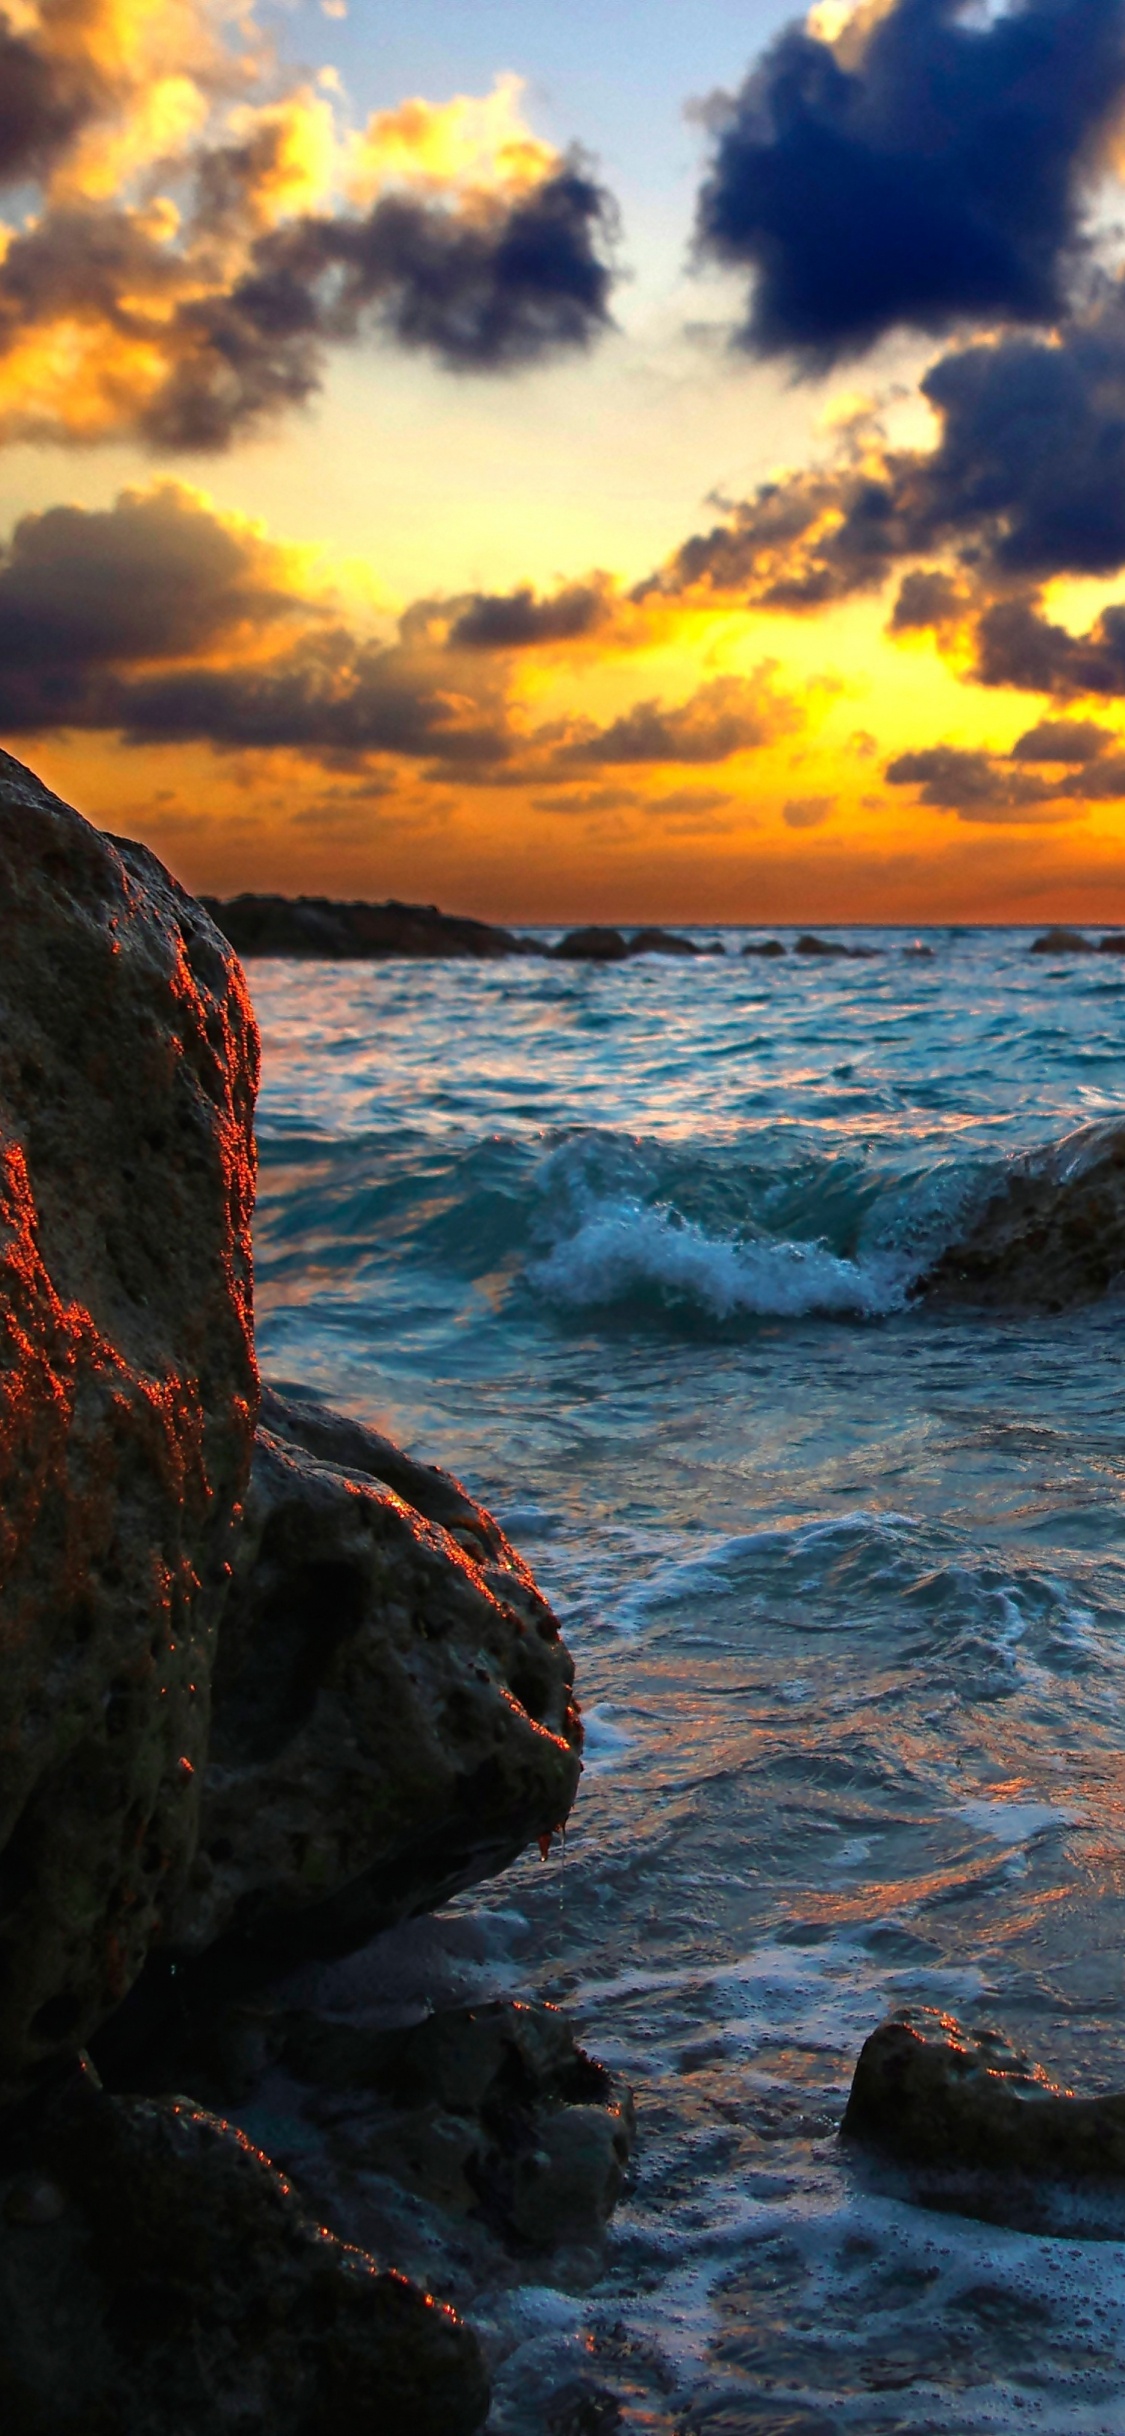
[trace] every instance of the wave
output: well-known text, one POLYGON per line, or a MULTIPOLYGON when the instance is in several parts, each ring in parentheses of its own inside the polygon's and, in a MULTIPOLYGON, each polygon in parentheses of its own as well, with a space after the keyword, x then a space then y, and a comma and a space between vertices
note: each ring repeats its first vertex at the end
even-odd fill
POLYGON ((625 1304, 652 1297, 667 1303, 692 1305, 721 1321, 737 1314, 794 1319, 815 1314, 875 1317, 904 1306, 907 1281, 894 1273, 894 1262, 862 1266, 818 1243, 786 1240, 745 1242, 713 1237, 672 1209, 625 1201, 598 1208, 543 1258, 529 1264, 527 1276, 540 1292, 573 1309, 625 1304))
POLYGON ((514 1318, 529 1307, 691 1331, 820 1317, 863 1324, 900 1313, 918 1298, 1040 1307, 1093 1299, 1113 1286, 1125 1266, 1125 1128, 1111 1122, 1083 1129, 1046 1148, 997 1158, 979 1145, 912 1165, 887 1150, 831 1146, 792 1129, 756 1129, 741 1139, 662 1141, 587 1127, 556 1136, 435 1139, 411 1132, 337 1140, 288 1133, 264 1140, 258 1256, 263 1287, 318 1277, 346 1299, 381 1288, 451 1310, 469 1281, 514 1318))

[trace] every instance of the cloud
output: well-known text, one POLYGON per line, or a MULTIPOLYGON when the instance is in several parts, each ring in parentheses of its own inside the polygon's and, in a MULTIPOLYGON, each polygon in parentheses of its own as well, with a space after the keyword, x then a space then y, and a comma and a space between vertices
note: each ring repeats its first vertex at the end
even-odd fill
POLYGON ((450 646, 478 650, 512 650, 584 639, 606 625, 613 614, 609 581, 597 578, 560 588, 555 595, 539 600, 530 586, 520 587, 505 595, 474 595, 465 606, 459 606, 449 632, 450 646))
POLYGON ((954 812, 964 822, 1009 825, 1056 823, 1072 818, 1093 800, 1116 801, 1125 797, 1125 754, 1104 761, 1093 758, 1117 739, 1090 723, 1045 723, 1018 739, 1008 756, 944 744, 902 754, 889 763, 884 776, 892 786, 917 786, 920 802, 930 808, 954 812), (1054 776, 1042 777, 1026 766, 1029 761, 1048 766, 1070 762, 1054 776))
POLYGON ((809 830, 821 826, 830 816, 834 808, 834 799, 824 796, 789 799, 783 807, 782 818, 788 827, 797 831, 809 830))
POLYGON ((156 450, 213 450, 307 402, 320 386, 331 349, 371 340, 426 354, 450 372, 509 373, 591 345, 609 326, 616 210, 583 154, 554 152, 522 123, 517 79, 502 79, 492 94, 435 106, 416 99, 349 135, 332 94, 306 85, 271 96, 277 73, 248 19, 235 17, 235 41, 219 41, 222 12, 199 0, 22 0, 19 34, 0 5, 0 185, 19 181, 18 215, 0 235, 0 439, 90 442, 131 437, 156 450), (26 213, 27 181, 40 185, 40 208, 26 213))
POLYGON ((736 95, 718 95, 705 107, 716 149, 699 199, 697 241, 702 256, 754 273, 754 291, 739 341, 759 354, 791 353, 812 370, 860 353, 897 326, 942 333, 964 319, 1049 323, 1058 317, 1080 242, 1082 209, 1125 95, 1125 17, 1119 0, 1021 0, 982 22, 961 0, 892 0, 889 6, 857 8, 832 39, 807 20, 785 28, 736 95))
POLYGON ((1019 737, 1011 748, 1011 759, 1037 764, 1084 765, 1098 760, 1117 739, 1112 732, 1089 720, 1047 720, 1039 722, 1019 737))
POLYGON ((1125 694, 1125 604, 1111 604, 1101 611, 1088 634, 1075 636, 1045 616, 1036 597, 996 601, 981 614, 976 631, 978 681, 988 685, 1009 687, 1058 697, 1089 696, 1113 697, 1125 694))
POLYGON ((765 662, 752 678, 720 676, 706 682, 682 704, 670 708, 656 699, 640 701, 603 728, 591 730, 570 742, 559 755, 562 761, 609 763, 665 763, 708 764, 723 761, 742 751, 766 744, 797 723, 795 709, 773 686, 774 664, 765 662))

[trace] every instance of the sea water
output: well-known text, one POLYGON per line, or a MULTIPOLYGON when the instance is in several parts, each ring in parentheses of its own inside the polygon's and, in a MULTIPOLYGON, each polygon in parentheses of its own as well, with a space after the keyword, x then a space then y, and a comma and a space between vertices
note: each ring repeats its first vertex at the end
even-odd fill
POLYGON ((454 1471, 495 1510, 563 1617, 587 1720, 587 1766, 565 1843, 326 1976, 328 2000, 359 2012, 394 1983, 418 2003, 499 1989, 548 1997, 638 2094, 639 2155, 598 2275, 517 2281, 475 2311, 494 2362, 496 2436, 619 2427, 718 2436, 1125 2430, 1125 2216, 1055 2213, 1015 2227, 924 2206, 837 2141, 859 2044, 892 2007, 919 2002, 1000 2027, 1070 2086, 1125 2088, 1125 1459, 1120 1302, 1042 1318, 929 1311, 910 1292, 929 1259, 967 1224, 1013 1156, 1122 1108, 1125 967, 1113 957, 1032 957, 1024 931, 842 934, 883 952, 867 960, 741 957, 742 933, 712 933, 723 955, 598 967, 546 962, 252 965, 263 1043, 257 1335, 265 1375, 301 1383, 454 1471))

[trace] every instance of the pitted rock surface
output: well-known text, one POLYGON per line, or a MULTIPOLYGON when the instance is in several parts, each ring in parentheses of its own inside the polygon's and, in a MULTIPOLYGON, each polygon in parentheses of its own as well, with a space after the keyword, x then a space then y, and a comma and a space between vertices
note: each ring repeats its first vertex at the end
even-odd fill
POLYGON ((496 1524, 447 1476, 411 1461, 361 1425, 273 1395, 259 1433, 214 1680, 211 1751, 193 1876, 168 1923, 168 1938, 186 1958, 214 1952, 213 1982, 221 1972, 222 1952, 267 1971, 312 1955, 341 1953, 498 1870, 566 1820, 580 1777, 581 1725, 572 1699, 573 1665, 551 1611, 496 1524))
POLYGON ((238 963, 209 920, 146 849, 101 835, 8 755, 0 755, 0 2103, 15 2097, 54 2056, 83 2040, 123 1997, 183 1885, 195 1846, 216 1620, 224 1588, 231 1514, 245 1486, 258 1395, 252 1345, 249 1231, 253 1192, 252 1110, 257 1071, 257 1033, 238 963))
POLYGON ((927 2008, 911 2008, 883 2023, 866 2041, 858 2061, 842 2126, 843 2134, 908 2163, 929 2168, 1011 2173, 1081 2182, 1125 2178, 1125 2095, 1081 2098, 1059 2087, 993 2029, 969 2030, 949 2016, 927 2008))

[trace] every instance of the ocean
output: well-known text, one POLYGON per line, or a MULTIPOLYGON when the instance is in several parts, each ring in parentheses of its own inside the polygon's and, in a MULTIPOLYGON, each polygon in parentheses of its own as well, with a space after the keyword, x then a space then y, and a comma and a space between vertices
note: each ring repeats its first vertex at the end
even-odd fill
POLYGON ((978 1207, 1012 1155, 1123 1108, 1125 964, 1029 955, 1030 931, 841 933, 883 951, 869 960, 741 957, 741 932, 695 933, 725 955, 597 967, 545 962, 250 965, 264 1045, 257 1259, 258 1346, 266 1377, 299 1382, 454 1471, 495 1511, 556 1606, 575 1656, 587 1725, 586 1770, 565 1841, 320 1978, 339 2009, 504 1992, 548 1997, 638 2094, 639 2155, 596 2278, 528 2271, 475 2308, 495 2367, 494 2436, 626 2428, 689 2436, 969 2436, 985 2430, 1120 2436, 1125 2424, 1125 2212, 1069 2216, 1061 2198, 1032 2229, 935 2208, 837 2140, 860 2043, 891 2008, 920 2002, 1002 2030, 1071 2087, 1125 2090, 1125 1441, 1119 1301, 1038 1318, 926 1310, 911 1284, 978 1207))

